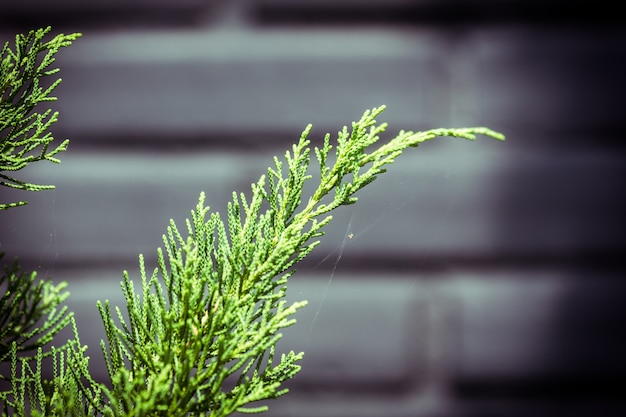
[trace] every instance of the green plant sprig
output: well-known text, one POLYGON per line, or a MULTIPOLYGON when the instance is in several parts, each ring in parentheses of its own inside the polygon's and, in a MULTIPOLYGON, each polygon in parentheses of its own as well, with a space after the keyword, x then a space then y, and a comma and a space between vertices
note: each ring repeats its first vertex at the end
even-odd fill
MULTIPOLYGON (((0 289, 4 290, 4 294, 0 298, 0 363, 10 361, 10 352, 14 343, 17 354, 20 353, 22 359, 31 360, 36 356, 27 354, 51 342, 56 334, 70 323, 72 315, 68 310, 67 306, 61 306, 70 294, 66 290, 67 283, 63 282, 55 285, 51 280, 41 280, 36 283, 36 272, 27 274, 22 271, 16 260, 13 264, 4 266, 4 270, 0 277, 0 289)), ((0 374, 0 380, 7 379, 7 376, 0 374)), ((1 260, 4 254, 0 254, 1 260)))
MULTIPOLYGON (((228 206, 226 223, 206 206, 203 192, 190 219, 186 221, 187 236, 183 236, 172 220, 163 238, 164 248, 157 251, 158 265, 150 276, 140 256, 140 293, 135 293, 135 284, 125 272, 122 287, 127 303, 126 315, 117 307, 113 313, 107 301, 99 304, 109 344, 102 344, 113 389, 101 391, 109 403, 104 415, 197 415, 226 416, 234 412, 259 412, 267 410, 267 405, 249 407, 251 403, 279 397, 288 391, 280 386, 297 373, 303 353, 288 352, 274 365, 274 350, 282 330, 296 322, 291 316, 307 302, 302 301, 287 305, 285 299, 288 279, 295 273, 294 265, 312 251, 323 234, 323 227, 332 220, 330 212, 340 206, 356 203, 354 194, 373 181, 406 149, 439 136, 450 136, 474 140, 478 134, 504 139, 502 135, 487 128, 439 129, 423 132, 401 132, 392 140, 369 153, 368 148, 375 144, 388 125, 376 123, 376 117, 384 110, 384 106, 365 112, 360 120, 339 132, 336 145, 330 145, 330 135, 326 135, 322 147, 313 149, 321 171, 317 188, 302 205, 304 183, 313 178, 309 172, 310 156, 309 125, 282 161, 274 157, 274 164, 251 188, 251 197, 235 193, 228 206), (335 147, 335 162, 329 165, 329 155, 335 147)), ((93 398, 93 405, 102 400, 93 398)))
MULTIPOLYGON (((55 146, 51 146, 54 138, 49 128, 58 120, 58 113, 48 109, 40 113, 35 111, 35 107, 41 103, 55 101, 56 97, 51 95, 53 91, 61 82, 60 78, 54 79, 48 87, 42 86, 43 80, 59 72, 59 68, 51 68, 59 49, 68 46, 82 35, 77 33, 67 35, 61 34, 54 36, 51 40, 43 41, 51 27, 31 31, 26 35, 16 34, 14 50, 6 41, 0 53, 0 185, 27 191, 38 191, 54 188, 54 185, 40 185, 19 180, 10 173, 23 169, 32 162, 44 160, 58 163, 57 154, 66 150, 68 143, 68 139, 55 146)), ((27 204, 25 200, 16 202, 0 203, 0 210, 27 204)))

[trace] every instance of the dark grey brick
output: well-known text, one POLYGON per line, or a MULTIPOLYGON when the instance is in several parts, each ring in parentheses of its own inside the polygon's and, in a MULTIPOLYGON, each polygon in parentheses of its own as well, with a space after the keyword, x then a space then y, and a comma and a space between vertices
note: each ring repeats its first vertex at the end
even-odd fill
MULTIPOLYGON (((573 152, 550 155, 517 152, 513 156, 507 153, 507 144, 484 139, 475 143, 460 142, 448 139, 443 144, 429 143, 397 160, 389 172, 360 193, 358 205, 339 210, 315 254, 322 257, 344 245, 344 256, 356 268, 393 268, 396 262, 414 267, 429 260, 480 259, 484 260, 585 262, 576 256, 613 256, 624 246, 623 227, 623 201, 614 196, 614 180, 625 175, 621 156, 602 152, 594 154, 573 152)), ((201 191, 207 191, 207 204, 224 215, 232 191, 249 193, 249 185, 265 172, 275 151, 241 155, 221 152, 164 154, 70 153, 63 157, 62 165, 39 165, 26 179, 57 184, 57 190, 23 196, 17 192, 7 193, 6 198, 27 198, 32 202, 26 207, 4 213, 8 226, 1 242, 19 256, 33 261, 53 257, 62 262, 90 262, 96 260, 132 261, 140 252, 152 257, 171 217, 182 227, 201 191)))
POLYGON ((154 140, 183 143, 186 137, 207 137, 207 141, 220 136, 244 136, 252 143, 274 133, 296 135, 309 123, 335 131, 368 108, 386 104, 393 110, 388 117, 398 126, 422 127, 440 125, 447 116, 447 81, 442 65, 447 56, 434 37, 416 38, 412 33, 377 31, 296 31, 247 32, 227 31, 174 33, 163 31, 94 35, 85 37, 59 59, 64 81, 59 94, 64 93, 58 107, 63 115, 58 125, 60 132, 86 142, 95 137, 109 141, 128 135, 148 145, 155 145, 154 140))
POLYGON ((138 19, 144 22, 152 20, 170 20, 174 17, 179 18, 183 17, 190 18, 206 9, 215 1, 205 0, 95 0, 90 1, 74 0, 57 0, 53 2, 42 0, 24 0, 17 2, 1 2, 0 7, 0 21, 7 27, 31 29, 33 24, 46 27, 48 25, 81 27, 88 30, 96 23, 108 22, 109 26, 138 19))
POLYGON ((457 114, 467 120, 475 120, 492 127, 523 135, 526 144, 540 145, 537 139, 546 139, 541 133, 550 134, 550 144, 566 147, 592 137, 594 146, 609 144, 620 146, 621 141, 616 140, 620 118, 618 112, 621 94, 626 88, 621 74, 626 63, 626 55, 619 46, 623 44, 626 33, 620 30, 579 31, 576 27, 554 28, 514 28, 506 27, 479 29, 468 34, 458 52, 454 73, 453 105, 457 114))
POLYGON ((536 271, 528 270, 484 275, 463 273, 449 285, 458 298, 455 329, 456 341, 453 345, 457 355, 452 378, 460 381, 470 390, 473 384, 497 386, 505 392, 507 382, 523 396, 527 390, 536 395, 543 389, 546 395, 557 394, 564 395, 586 395, 599 391, 608 396, 615 394, 607 384, 625 380, 626 370, 622 354, 626 345, 626 339, 619 327, 626 317, 626 287, 620 275, 601 275, 593 271, 536 271))

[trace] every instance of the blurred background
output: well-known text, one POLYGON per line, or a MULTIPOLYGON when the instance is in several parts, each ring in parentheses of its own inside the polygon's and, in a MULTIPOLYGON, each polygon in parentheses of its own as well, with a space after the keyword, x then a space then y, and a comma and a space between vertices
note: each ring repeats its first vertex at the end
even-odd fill
POLYGON ((622 256, 626 247, 624 185, 626 153, 623 123, 626 59, 624 16, 610 1, 410 0, 24 0, 0 3, 0 41, 13 40, 16 33, 52 24, 54 33, 79 31, 85 35, 57 56, 63 79, 54 108, 62 112, 54 136, 72 140, 60 166, 41 163, 24 171, 20 179, 56 184, 57 190, 23 196, 3 190, 2 202, 25 197, 31 204, 2 214, 0 249, 43 276, 70 281, 70 307, 75 310, 82 341, 90 346, 94 375, 106 378, 97 342, 104 337, 95 304, 98 299, 124 306, 119 286, 124 268, 137 278, 137 256, 141 252, 152 262, 170 217, 182 225, 203 190, 212 209, 224 213, 232 191, 245 191, 311 122, 313 144, 360 117, 364 110, 386 103, 388 109, 378 120, 390 122, 389 138, 399 130, 484 125, 507 134, 507 143, 483 138, 474 143, 442 138, 405 153, 380 179, 359 194, 359 204, 339 210, 320 245, 290 282, 290 298, 310 300, 280 344, 282 350, 306 351, 302 372, 289 384, 291 393, 270 404, 269 416, 335 417, 494 416, 626 416, 626 284, 622 256))

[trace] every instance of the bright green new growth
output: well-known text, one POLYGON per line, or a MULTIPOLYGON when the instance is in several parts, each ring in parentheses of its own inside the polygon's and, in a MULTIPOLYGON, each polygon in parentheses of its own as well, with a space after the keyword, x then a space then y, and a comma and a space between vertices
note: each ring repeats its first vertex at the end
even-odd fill
MULTIPOLYGON (((54 188, 52 185, 39 185, 21 181, 14 177, 11 173, 22 169, 32 162, 46 160, 57 163, 60 161, 54 156, 67 149, 68 140, 50 148, 54 139, 48 128, 58 120, 58 113, 48 109, 41 113, 33 112, 38 103, 55 101, 56 97, 51 96, 52 91, 60 84, 62 79, 58 78, 45 88, 40 84, 48 77, 57 73, 59 69, 49 67, 54 63, 56 54, 60 48, 68 46, 81 35, 77 34, 65 35, 61 34, 46 42, 42 39, 51 31, 49 27, 30 32, 25 36, 20 34, 16 36, 14 50, 6 41, 0 53, 0 185, 28 191, 37 191, 54 188)), ((26 204, 25 200, 8 203, 0 203, 0 210, 26 204)))
MULTIPOLYGON (((101 343, 110 379, 107 384, 93 380, 88 369, 88 361, 71 317, 55 309, 65 298, 62 285, 46 291, 39 287, 14 286, 4 294, 0 306, 10 306, 2 323, 3 337, 17 333, 14 316, 18 314, 11 294, 26 292, 39 309, 46 307, 50 325, 42 328, 40 340, 71 322, 75 338, 59 348, 44 354, 39 343, 36 356, 20 358, 20 345, 14 339, 0 346, 1 359, 10 360, 10 389, 0 392, 0 411, 1 415, 86 416, 227 416, 235 412, 253 413, 267 410, 267 405, 258 401, 277 398, 288 391, 281 385, 300 370, 298 362, 304 354, 291 352, 278 358, 274 353, 283 329, 295 323, 293 315, 306 301, 287 304, 285 297, 289 278, 295 273, 295 265, 314 249, 335 208, 357 202, 356 192, 374 180, 406 149, 439 136, 451 136, 473 140, 480 134, 503 140, 503 135, 486 128, 438 129, 422 132, 401 132, 390 141, 371 151, 388 125, 375 123, 384 107, 366 111, 360 120, 341 130, 334 144, 326 134, 322 146, 312 149, 320 172, 310 168, 310 125, 305 129, 298 142, 253 185, 249 195, 234 193, 224 219, 206 206, 204 193, 182 232, 172 221, 163 238, 163 248, 158 250, 156 269, 149 273, 140 255, 139 279, 134 282, 126 271, 121 287, 127 303, 126 312, 105 302, 97 304, 104 323, 107 341, 101 343), (53 380, 41 377, 45 355, 52 364, 53 380), (316 187, 310 196, 303 195, 304 184, 315 177, 316 187)), ((9 146, 1 149, 11 158, 17 148, 9 146)), ((8 270, 7 276, 21 276, 15 270, 8 270)), ((38 159, 23 158, 24 164, 38 159)))
POLYGON ((328 134, 321 148, 314 148, 321 173, 316 191, 302 203, 304 182, 313 178, 308 173, 310 158, 309 126, 282 161, 275 157, 274 166, 252 186, 252 196, 233 193, 233 200, 229 203, 226 222, 216 213, 209 214, 202 195, 187 225, 187 235, 183 236, 172 221, 164 238, 165 251, 158 251, 158 267, 149 277, 140 257, 141 295, 136 295, 133 283, 126 273, 122 288, 128 303, 128 321, 119 309, 113 315, 107 303, 99 305, 109 341, 107 364, 114 388, 111 392, 103 390, 111 406, 107 411, 117 415, 198 415, 225 416, 235 412, 258 412, 266 410, 266 406, 247 408, 248 403, 275 398, 287 392, 280 384, 295 375, 300 367, 295 363, 304 355, 291 352, 274 364, 274 347, 281 335, 280 330, 295 323, 290 316, 307 303, 301 301, 287 306, 284 300, 288 279, 295 272, 294 265, 308 254, 319 242, 323 227, 331 221, 330 211, 340 206, 356 202, 355 193, 376 178, 403 150, 439 136, 453 136, 474 140, 477 133, 503 139, 502 135, 485 128, 441 129, 424 132, 400 132, 397 137, 370 153, 366 150, 377 141, 387 124, 376 125, 375 119, 385 108, 381 107, 366 112, 358 122, 340 132, 335 147, 335 164, 327 165, 332 147, 328 134))

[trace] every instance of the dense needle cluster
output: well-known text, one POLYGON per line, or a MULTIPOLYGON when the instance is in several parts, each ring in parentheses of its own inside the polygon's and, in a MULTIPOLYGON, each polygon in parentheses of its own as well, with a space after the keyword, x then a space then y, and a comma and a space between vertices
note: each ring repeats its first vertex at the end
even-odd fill
POLYGON ((275 357, 275 348, 283 329, 295 323, 293 315, 306 301, 288 304, 285 299, 288 282, 295 272, 295 265, 315 248, 335 208, 357 202, 355 193, 373 181, 406 149, 439 136, 450 136, 474 140, 478 134, 504 139, 503 135, 485 128, 439 129, 422 132, 401 131, 387 143, 375 147, 387 125, 375 122, 385 106, 365 111, 361 119, 340 131, 334 141, 328 133, 320 147, 310 148, 310 125, 282 159, 275 157, 273 165, 251 187, 250 194, 234 192, 224 217, 206 207, 203 193, 182 230, 171 220, 158 253, 156 267, 150 271, 139 256, 139 278, 133 280, 126 271, 121 287, 128 306, 124 309, 110 306, 108 300, 98 304, 108 339, 101 343, 111 381, 104 383, 90 378, 85 350, 74 327, 74 339, 60 349, 51 349, 50 354, 55 377, 49 381, 42 380, 41 369, 44 356, 40 347, 35 358, 19 360, 17 343, 10 344, 4 358, 11 360, 10 388, 0 393, 0 411, 8 415, 85 416, 227 416, 235 412, 255 413, 265 411, 268 405, 259 401, 277 398, 288 391, 281 385, 300 370, 298 363, 304 354, 292 352, 275 357), (303 195, 304 185, 309 181, 316 183, 310 195, 303 195), (315 157, 317 168, 310 167, 311 155, 315 157))

